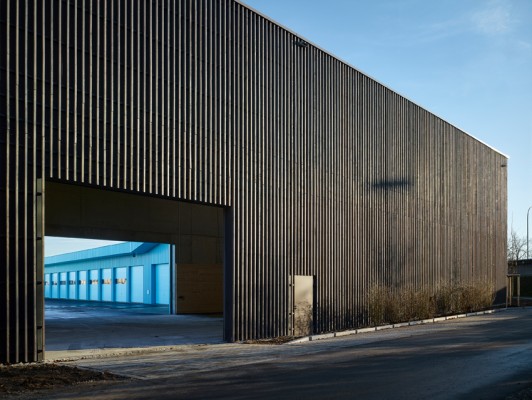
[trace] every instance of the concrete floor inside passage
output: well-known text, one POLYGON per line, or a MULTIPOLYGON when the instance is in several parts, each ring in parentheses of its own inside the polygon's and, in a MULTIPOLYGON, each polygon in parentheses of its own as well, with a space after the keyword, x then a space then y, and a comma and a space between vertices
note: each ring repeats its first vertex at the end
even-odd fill
POLYGON ((223 342, 223 315, 168 315, 168 306, 135 304, 46 299, 45 304, 46 353, 45 358, 49 360, 62 358, 66 358, 70 355, 83 356, 83 353, 93 354, 101 350, 157 347, 190 344, 214 344, 223 342))

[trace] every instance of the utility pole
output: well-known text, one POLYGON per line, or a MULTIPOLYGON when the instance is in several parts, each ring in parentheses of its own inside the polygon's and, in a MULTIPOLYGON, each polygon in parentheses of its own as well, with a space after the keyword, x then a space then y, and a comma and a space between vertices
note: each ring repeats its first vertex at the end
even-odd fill
POLYGON ((526 242, 527 248, 527 259, 530 259, 529 254, 529 215, 530 211, 532 208, 532 206, 530 206, 527 211, 527 244, 526 242))

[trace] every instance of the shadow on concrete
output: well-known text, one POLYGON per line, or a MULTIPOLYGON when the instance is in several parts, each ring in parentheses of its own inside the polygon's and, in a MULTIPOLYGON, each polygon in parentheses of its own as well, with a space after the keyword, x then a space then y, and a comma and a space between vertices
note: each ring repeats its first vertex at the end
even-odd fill
POLYGON ((223 318, 221 314, 211 315, 168 315, 168 306, 158 306, 138 304, 94 302, 47 299, 45 305, 46 350, 48 354, 55 351, 73 351, 78 350, 140 348, 168 346, 191 344, 209 344, 222 343, 223 318))

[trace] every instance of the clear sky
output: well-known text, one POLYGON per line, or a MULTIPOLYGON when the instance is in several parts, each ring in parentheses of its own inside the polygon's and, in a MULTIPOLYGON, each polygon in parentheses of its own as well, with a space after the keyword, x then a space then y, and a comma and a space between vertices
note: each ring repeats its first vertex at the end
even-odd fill
POLYGON ((62 237, 55 237, 47 236, 45 239, 45 256, 50 256, 82 250, 104 246, 117 243, 121 242, 114 241, 91 239, 66 238, 62 237))
MULTIPOLYGON (((526 216, 528 207, 532 206, 532 0, 326 0, 244 0, 243 2, 319 46, 404 96, 500 151, 510 157, 508 169, 508 222, 522 237, 526 236, 526 216)), ((110 242, 78 242, 68 239, 47 238, 46 255, 104 245, 110 242)))
MULTIPOLYGON (((521 236, 526 236, 526 216, 528 207, 532 206, 532 0, 332 0, 243 0, 244 3, 324 49, 419 105, 509 156, 508 179, 508 222, 521 236)), ((532 229, 532 209, 530 223, 532 229)))

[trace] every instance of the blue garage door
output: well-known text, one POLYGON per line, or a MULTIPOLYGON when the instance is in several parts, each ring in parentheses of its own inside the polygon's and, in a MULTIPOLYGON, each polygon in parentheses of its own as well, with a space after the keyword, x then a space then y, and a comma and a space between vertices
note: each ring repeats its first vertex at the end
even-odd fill
POLYGON ((53 273, 51 276, 51 286, 52 284, 51 297, 54 298, 58 298, 59 296, 59 277, 58 273, 53 273))
POLYGON ((170 275, 169 270, 169 264, 160 264, 155 266, 155 299, 157 304, 169 304, 170 275))
POLYGON ((115 301, 120 302, 127 302, 127 268, 125 267, 115 268, 115 301))
POLYGON ((100 285, 99 276, 99 270, 90 270, 89 273, 89 299, 91 300, 98 301, 99 299, 99 289, 100 285))
POLYGON ((113 301, 112 294, 112 271, 110 268, 106 268, 101 270, 102 274, 102 301, 113 301))
POLYGON ((78 296, 80 300, 86 300, 88 299, 87 286, 88 288, 87 275, 87 271, 81 271, 79 272, 78 291, 78 296))
POLYGON ((67 287, 67 272, 63 272, 59 273, 59 297, 63 299, 66 299, 68 294, 67 287))
POLYGON ((72 271, 68 273, 68 298, 71 299, 77 299, 77 292, 76 294, 77 288, 77 272, 72 272, 72 271))
POLYGON ((144 303, 144 288, 143 283, 144 279, 143 276, 143 266, 132 266, 131 269, 130 280, 131 278, 130 287, 130 301, 134 303, 144 303))
POLYGON ((51 274, 45 274, 45 298, 50 298, 51 296, 51 274))

